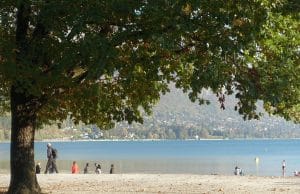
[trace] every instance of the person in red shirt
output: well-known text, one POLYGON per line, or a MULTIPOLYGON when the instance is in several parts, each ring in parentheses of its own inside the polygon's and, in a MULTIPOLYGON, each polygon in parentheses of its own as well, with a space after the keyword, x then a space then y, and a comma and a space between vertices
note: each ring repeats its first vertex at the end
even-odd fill
POLYGON ((72 174, 75 174, 79 173, 79 168, 76 162, 77 161, 73 161, 73 164, 71 170, 72 174))

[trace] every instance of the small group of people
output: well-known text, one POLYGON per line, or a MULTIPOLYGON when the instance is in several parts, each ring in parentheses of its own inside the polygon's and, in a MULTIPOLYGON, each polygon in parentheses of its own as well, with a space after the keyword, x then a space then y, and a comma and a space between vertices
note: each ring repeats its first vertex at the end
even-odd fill
MULTIPOLYGON (((284 178, 286 171, 286 162, 284 159, 282 162, 282 175, 284 178)), ((300 172, 296 170, 294 172, 294 176, 300 177, 300 172)))
MULTIPOLYGON (((286 162, 284 159, 281 164, 282 176, 285 177, 286 173, 286 162)), ((236 166, 234 170, 234 175, 244 175, 242 169, 237 166, 236 166)), ((259 159, 257 156, 255 159, 256 166, 257 168, 259 163, 259 159)), ((300 172, 296 170, 294 172, 294 176, 300 176, 300 172)))
MULTIPOLYGON (((45 169, 45 174, 50 173, 54 173, 54 172, 58 173, 58 171, 56 163, 57 155, 57 151, 56 149, 52 147, 51 143, 47 143, 47 163, 45 169)), ((78 166, 76 161, 73 161, 71 168, 71 172, 72 174, 76 174, 80 172, 79 166, 78 166)), ((95 163, 95 172, 96 174, 100 174, 102 173, 101 166, 100 164, 95 163)), ((39 162, 38 161, 35 167, 36 174, 40 174, 42 169, 41 167, 41 163, 39 162)), ((89 163, 86 163, 83 173, 86 174, 90 173, 89 167, 89 163)), ((114 174, 115 173, 114 166, 112 163, 110 169, 109 173, 112 174, 114 174)))
POLYGON ((237 166, 236 166, 234 170, 234 175, 238 175, 242 176, 243 174, 242 169, 237 166))
MULTIPOLYGON (((76 162, 77 161, 73 161, 73 163, 71 169, 72 174, 78 174, 79 172, 79 168, 76 162)), ((102 173, 101 166, 101 165, 96 163, 94 164, 95 166, 95 172, 96 174, 100 174, 102 173)), ((90 172, 89 167, 89 163, 86 163, 85 167, 84 168, 84 174, 88 174, 90 172)), ((114 165, 112 164, 111 163, 110 174, 114 174, 115 173, 114 169, 114 165)))

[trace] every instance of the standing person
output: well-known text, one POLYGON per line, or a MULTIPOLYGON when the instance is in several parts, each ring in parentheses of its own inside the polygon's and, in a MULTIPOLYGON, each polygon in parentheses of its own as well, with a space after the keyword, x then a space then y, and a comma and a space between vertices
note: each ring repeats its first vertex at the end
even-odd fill
POLYGON ((285 175, 286 167, 286 163, 284 159, 282 162, 282 174, 283 178, 285 175))
POLYGON ((79 168, 76 162, 77 161, 73 161, 73 166, 72 164, 71 170, 72 174, 78 174, 79 172, 79 168))
POLYGON ((41 173, 41 169, 40 162, 38 162, 36 166, 36 174, 40 174, 41 173))
POLYGON ((46 175, 49 170, 51 173, 52 169, 54 173, 54 170, 57 174, 58 172, 56 164, 56 156, 57 158, 56 150, 53 148, 52 147, 51 143, 48 143, 47 146, 47 156, 48 160, 46 166, 45 173, 46 175))
POLYGON ((89 172, 89 163, 86 163, 86 165, 84 169, 84 174, 88 174, 89 172))
POLYGON ((114 170, 114 166, 115 165, 111 164, 110 174, 114 174, 115 173, 114 170))
POLYGON ((95 173, 97 174, 101 174, 102 173, 101 169, 101 165, 96 163, 95 164, 95 168, 96 166, 95 173))

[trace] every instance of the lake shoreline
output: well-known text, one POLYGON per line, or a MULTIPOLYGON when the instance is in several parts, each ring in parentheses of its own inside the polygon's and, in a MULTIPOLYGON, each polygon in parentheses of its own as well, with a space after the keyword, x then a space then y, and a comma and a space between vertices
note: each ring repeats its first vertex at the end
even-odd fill
MULTIPOLYGON (((93 174, 40 174, 36 176, 43 192, 49 193, 68 194, 77 194, 82 193, 86 194, 99 193, 229 193, 265 193, 300 193, 299 177, 268 177, 246 176, 205 175, 181 174, 99 174, 101 175, 93 174)), ((10 176, 9 174, 0 174, 0 193, 6 191, 9 184, 10 176)))
MULTIPOLYGON (((300 144, 300 140, 223 140, 217 141, 213 140, 185 141, 168 141, 93 141, 53 142, 53 147, 58 150, 58 156, 57 163, 58 167, 61 172, 69 172, 72 162, 76 161, 81 169, 89 162, 92 169, 95 163, 100 163, 104 172, 108 172, 111 164, 115 164, 116 173, 139 173, 184 174, 186 173, 204 175, 218 174, 223 175, 232 175, 235 167, 240 167, 245 175, 274 176, 281 176, 281 163, 284 159, 287 163, 286 174, 291 176, 295 170, 299 171, 300 152, 299 148, 300 144)), ((0 172, 9 169, 10 151, 10 144, 0 144, 0 172)), ((35 161, 40 163, 44 170, 46 163, 46 142, 35 142, 35 161)))
MULTIPOLYGON (((144 142, 153 141, 228 141, 232 140, 243 141, 243 140, 250 141, 256 141, 263 140, 261 141, 270 140, 300 140, 300 138, 218 138, 206 139, 202 138, 196 139, 82 139, 74 140, 67 138, 65 138, 60 139, 51 139, 37 140, 33 141, 37 143, 42 142, 67 142, 105 142, 126 141, 124 142, 131 141, 142 141, 140 142, 146 141, 144 142)), ((0 143, 10 143, 10 140, 3 140, 5 141, 0 141, 0 143)))

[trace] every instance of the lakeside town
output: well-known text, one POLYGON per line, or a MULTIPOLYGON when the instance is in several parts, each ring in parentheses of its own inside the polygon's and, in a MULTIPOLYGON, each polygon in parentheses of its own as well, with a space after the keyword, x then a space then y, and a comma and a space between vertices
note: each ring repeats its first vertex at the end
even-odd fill
MULTIPOLYGON (((259 120, 244 121, 232 107, 234 101, 234 97, 228 97, 226 103, 226 110, 220 110, 219 104, 216 100, 215 96, 208 92, 205 92, 204 96, 212 102, 209 106, 204 105, 199 108, 199 104, 191 103, 185 94, 178 90, 173 88, 171 92, 162 97, 160 102, 154 107, 153 114, 145 117, 143 124, 134 123, 130 125, 125 122, 117 123, 115 127, 109 130, 105 130, 101 129, 95 125, 85 125, 81 123, 76 126, 69 117, 62 124, 60 129, 56 125, 46 126, 36 132, 36 140, 49 140, 53 139, 66 140, 93 140, 118 139, 123 140, 146 139, 191 139, 195 140, 204 139, 228 139, 275 138, 300 138, 300 126, 291 122, 286 121, 282 118, 265 115, 259 120)), ((0 120, 0 128, 5 129, 0 131, 0 140, 9 140, 10 136, 10 132, 9 128, 10 122, 9 118, 2 117, 0 120)))

